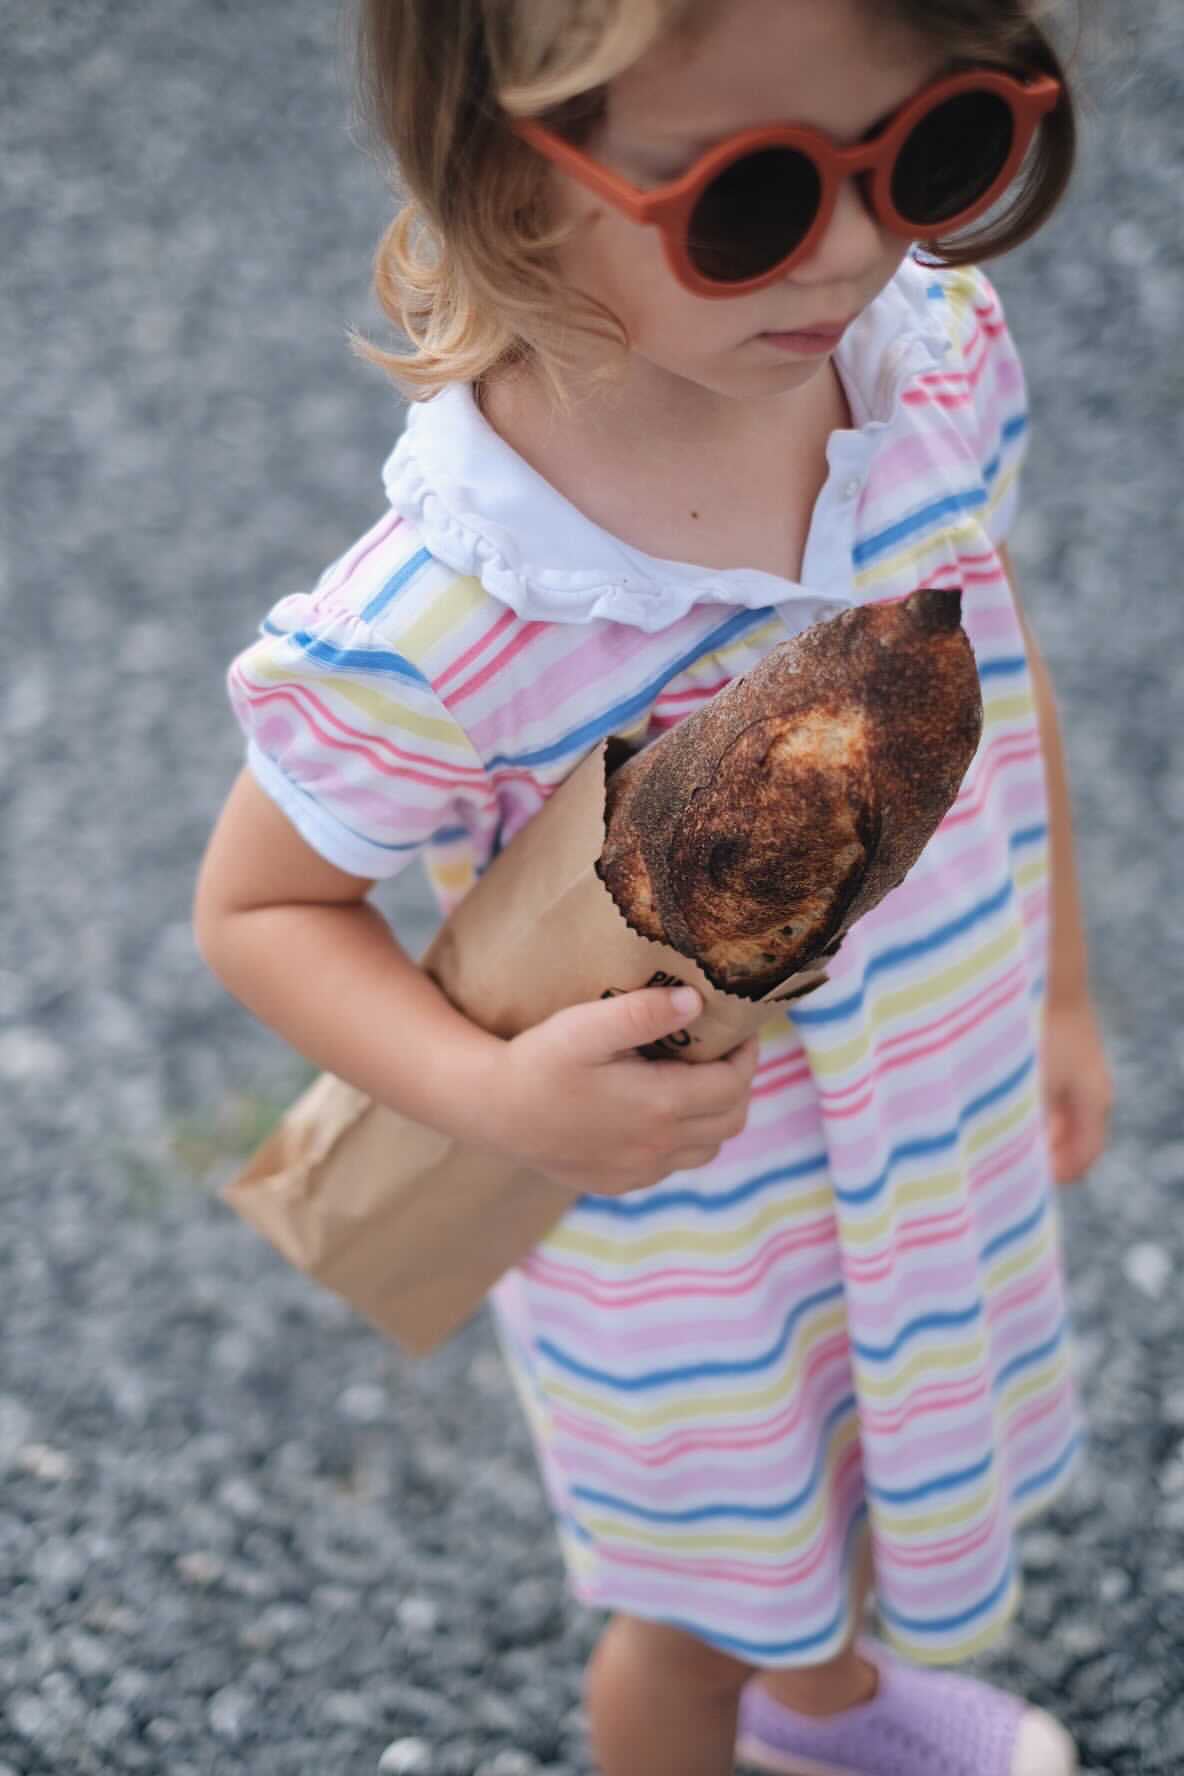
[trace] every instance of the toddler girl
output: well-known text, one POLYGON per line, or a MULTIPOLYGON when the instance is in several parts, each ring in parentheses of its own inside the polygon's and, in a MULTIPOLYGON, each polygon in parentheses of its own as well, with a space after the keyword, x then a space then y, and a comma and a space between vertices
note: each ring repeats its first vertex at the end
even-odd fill
POLYGON ((386 511, 308 592, 280 599, 230 674, 249 755, 213 835, 197 894, 198 941, 229 990, 315 1062, 421 1121, 554 1177, 572 1196, 563 1221, 492 1294, 497 1329, 528 1417, 576 1596, 612 1613, 586 1680, 589 1727, 604 1776, 724 1776, 737 1754, 760 1769, 843 1776, 1056 1776, 1075 1767, 1068 1735, 1044 1713, 947 1669, 998 1639, 1018 1603, 1016 1527, 1063 1485, 1077 1444, 1052 1183, 1080 1175, 1101 1149, 1110 1089, 1087 982, 1061 751, 1048 678, 1016 602, 1005 545, 1027 433, 1024 377, 996 295, 977 264, 1032 234, 1058 202, 1074 162, 1074 109, 1061 61, 1024 0, 361 0, 361 65, 370 118, 395 155, 407 203, 380 248, 376 287, 412 345, 401 357, 364 345, 414 397, 409 422, 385 469, 386 511), (955 806, 903 885, 850 931, 823 985, 726 1059, 694 1068, 631 1052, 688 1022, 687 1006, 660 988, 573 1008, 506 1042, 464 1020, 402 950, 366 896, 423 850, 444 911, 604 735, 646 743, 794 633, 857 603, 901 598, 920 586, 958 586, 981 674, 986 729, 955 806), (893 1653, 858 1634, 870 1585, 893 1653))

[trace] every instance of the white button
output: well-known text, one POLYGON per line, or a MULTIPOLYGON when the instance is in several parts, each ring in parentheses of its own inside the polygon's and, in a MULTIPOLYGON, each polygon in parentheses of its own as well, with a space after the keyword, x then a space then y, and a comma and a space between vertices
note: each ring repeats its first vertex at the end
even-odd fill
POLYGON ((862 485, 861 481, 853 478, 847 481, 842 488, 842 495, 845 500, 850 501, 855 499, 861 491, 862 485))

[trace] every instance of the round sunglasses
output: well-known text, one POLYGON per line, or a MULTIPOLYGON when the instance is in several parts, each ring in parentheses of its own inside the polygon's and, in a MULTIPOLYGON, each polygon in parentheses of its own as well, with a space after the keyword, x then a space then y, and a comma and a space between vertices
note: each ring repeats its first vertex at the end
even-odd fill
POLYGON ((703 154, 685 174, 650 191, 639 188, 535 119, 515 120, 514 131, 550 161, 639 224, 658 226, 672 272, 687 289, 706 298, 739 295, 767 286, 813 252, 828 227, 842 180, 860 176, 871 210, 885 229, 911 240, 931 241, 971 222, 994 203, 1019 171, 1040 123, 1062 98, 1061 82, 1046 75, 1023 79, 995 69, 978 69, 937 79, 912 98, 872 138, 845 148, 815 128, 790 124, 760 126, 739 131, 703 154))

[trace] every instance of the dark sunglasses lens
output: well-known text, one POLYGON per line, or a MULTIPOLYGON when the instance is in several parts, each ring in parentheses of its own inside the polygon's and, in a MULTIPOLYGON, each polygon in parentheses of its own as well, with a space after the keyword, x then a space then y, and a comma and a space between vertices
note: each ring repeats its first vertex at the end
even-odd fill
POLYGON ((821 192, 819 176, 812 162, 794 149, 768 148, 738 158, 704 189, 691 215, 688 233, 688 254, 698 273, 714 282, 739 282, 763 274, 788 256, 806 235, 818 211, 821 192))
POLYGON ((894 206, 907 221, 925 226, 943 223, 966 211, 986 193, 1003 168, 1013 145, 1014 129, 1011 107, 995 93, 970 91, 945 101, 923 118, 909 134, 898 157, 891 182, 894 206))

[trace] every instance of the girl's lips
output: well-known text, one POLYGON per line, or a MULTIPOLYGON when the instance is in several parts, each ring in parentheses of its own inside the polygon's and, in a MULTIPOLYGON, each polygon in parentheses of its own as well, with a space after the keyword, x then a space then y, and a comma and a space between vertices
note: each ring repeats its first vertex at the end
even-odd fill
POLYGON ((757 336, 780 350, 804 353, 826 352, 833 350, 842 337, 845 329, 841 328, 822 331, 766 332, 757 336))

